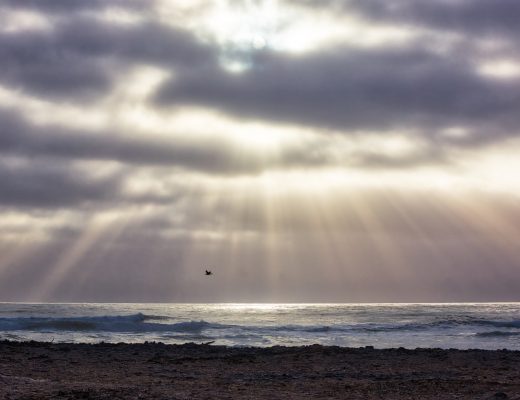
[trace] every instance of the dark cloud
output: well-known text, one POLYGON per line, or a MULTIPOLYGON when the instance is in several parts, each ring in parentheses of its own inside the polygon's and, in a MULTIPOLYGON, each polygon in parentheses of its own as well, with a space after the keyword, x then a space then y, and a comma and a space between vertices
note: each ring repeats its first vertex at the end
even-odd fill
POLYGON ((234 175, 239 174, 255 174, 268 170, 307 167, 317 168, 335 166, 345 166, 381 168, 399 168, 422 164, 450 162, 447 157, 440 149, 426 149, 414 154, 399 156, 386 156, 371 152, 361 151, 356 154, 341 158, 334 154, 334 140, 331 144, 327 138, 318 136, 314 139, 290 144, 284 144, 283 148, 272 150, 263 150, 256 147, 237 143, 219 136, 213 139, 203 138, 199 139, 186 137, 170 139, 166 136, 156 137, 107 131, 88 132, 77 129, 39 126, 29 123, 15 113, 0 110, 0 154, 13 155, 43 159, 48 158, 69 161, 79 160, 90 161, 116 161, 128 166, 143 167, 173 167, 212 174, 234 175))
POLYGON ((47 98, 65 97, 78 98, 91 98, 104 92, 111 86, 111 73, 101 61, 71 53, 56 46, 53 32, 44 33, 38 32, 28 32, 21 34, 8 34, 0 35, 0 67, 2 72, 0 76, 0 84, 34 93, 47 98))
POLYGON ((216 58, 216 50, 210 46, 197 39, 193 32, 166 26, 153 20, 145 19, 140 23, 128 25, 112 24, 92 18, 83 17, 64 22, 57 30, 55 34, 55 45, 57 49, 87 57, 111 57, 126 63, 147 63, 162 66, 166 68, 171 67, 187 66, 191 69, 214 63, 216 58))
POLYGON ((346 10, 356 10, 369 17, 385 21, 430 27, 436 29, 456 31, 466 34, 478 34, 505 35, 518 34, 520 29, 516 17, 520 12, 520 4, 514 0, 505 0, 498 2, 486 0, 438 1, 418 0, 400 0, 389 2, 381 0, 348 0, 343 2, 346 10))
POLYGON ((79 0, 0 0, 0 7, 6 7, 16 9, 30 10, 42 12, 51 16, 55 13, 68 13, 89 10, 87 11, 100 10, 107 8, 117 7, 136 10, 145 8, 150 6, 153 0, 91 0, 87 1, 79 0))
POLYGON ((36 135, 31 126, 13 114, 1 110, 0 115, 0 188, 0 204, 16 207, 55 208, 86 205, 92 202, 106 201, 115 197, 118 192, 122 177, 116 174, 108 177, 100 178, 81 168, 76 167, 73 162, 75 158, 65 158, 57 162, 34 159, 38 156, 46 156, 32 151, 39 147, 43 152, 45 132, 39 131, 36 135), (32 139, 34 143, 30 144, 32 139))
POLYGON ((520 105, 520 83, 487 79, 476 74, 473 64, 463 56, 446 57, 418 48, 393 48, 361 50, 343 47, 325 50, 297 57, 274 53, 259 53, 252 68, 240 74, 229 73, 222 69, 214 69, 186 74, 166 84, 157 95, 157 103, 163 105, 188 103, 220 109, 239 117, 297 123, 345 130, 374 129, 385 131, 393 128, 414 130, 431 134, 441 127, 460 125, 472 127, 491 119, 500 124, 502 119, 516 119, 516 111, 520 105))
POLYGON ((75 100, 84 98, 93 99, 107 92, 116 78, 121 77, 130 67, 141 64, 157 65, 169 71, 184 66, 194 67, 213 63, 215 59, 214 51, 208 46, 203 44, 188 32, 167 27, 149 20, 129 26, 109 23, 92 17, 73 16, 54 24, 53 29, 41 31, 30 30, 0 34, 0 84, 22 89, 43 97, 75 100))
POLYGON ((86 172, 65 163, 61 166, 39 165, 33 162, 26 165, 14 166, 0 161, 0 205, 16 207, 47 208, 76 207, 113 198, 118 191, 119 183, 117 177, 103 178, 90 177, 86 172))
MULTIPOLYGON (((50 158, 69 160, 104 161, 114 161, 139 166, 174 166, 213 173, 245 173, 258 172, 265 166, 271 166, 284 162, 276 158, 265 159, 253 150, 244 149, 222 139, 208 140, 172 140, 122 134, 108 131, 92 133, 71 129, 38 127, 24 121, 18 117, 0 112, 0 154, 18 155, 27 157, 50 158)), ((299 161, 304 162, 303 153, 299 161)))
POLYGON ((520 4, 515 0, 494 1, 486 0, 459 0, 455 1, 441 0, 395 0, 390 2, 382 0, 286 0, 287 3, 312 8, 318 8, 322 10, 326 8, 337 15, 343 12, 350 15, 359 15, 373 21, 386 23, 420 27, 448 31, 453 31, 471 35, 482 34, 493 36, 504 36, 509 39, 513 40, 512 34, 518 33, 520 28, 515 17, 520 13, 520 4))

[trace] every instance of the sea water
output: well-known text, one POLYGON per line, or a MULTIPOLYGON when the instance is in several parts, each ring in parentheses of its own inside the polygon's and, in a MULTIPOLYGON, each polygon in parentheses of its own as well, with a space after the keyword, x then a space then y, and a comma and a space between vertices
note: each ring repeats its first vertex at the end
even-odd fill
POLYGON ((404 347, 409 348, 425 347, 434 348, 520 349, 520 303, 400 304, 101 304, 97 303, 41 304, 0 303, 0 340, 30 340, 79 343, 120 342, 132 343, 150 341, 179 344, 188 342, 203 343, 212 342, 216 345, 241 346, 267 346, 280 345, 289 346, 317 344, 352 347, 371 346, 378 348, 404 347))

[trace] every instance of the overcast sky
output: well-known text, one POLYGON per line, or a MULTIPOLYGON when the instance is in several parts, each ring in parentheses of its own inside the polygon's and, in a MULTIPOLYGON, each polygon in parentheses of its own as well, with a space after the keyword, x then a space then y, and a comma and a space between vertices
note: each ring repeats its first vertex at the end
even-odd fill
POLYGON ((0 301, 85 301, 270 302, 493 301, 520 300, 520 89, 519 0, 0 0, 0 301), (204 277, 204 269, 213 269, 213 277, 204 277))

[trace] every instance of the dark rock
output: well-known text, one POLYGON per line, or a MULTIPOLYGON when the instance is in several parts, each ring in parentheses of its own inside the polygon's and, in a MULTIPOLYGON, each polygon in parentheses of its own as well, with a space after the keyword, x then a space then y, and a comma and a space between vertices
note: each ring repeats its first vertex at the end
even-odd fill
POLYGON ((509 399, 508 395, 506 393, 502 392, 498 392, 487 398, 487 400, 505 400, 509 399))

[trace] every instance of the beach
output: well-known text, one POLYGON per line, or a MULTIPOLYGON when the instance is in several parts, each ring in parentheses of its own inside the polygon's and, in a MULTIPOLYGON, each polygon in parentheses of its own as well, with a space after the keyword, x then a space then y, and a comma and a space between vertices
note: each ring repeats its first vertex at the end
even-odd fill
POLYGON ((310 399, 520 399, 520 352, 505 350, 489 351, 485 350, 403 349, 346 348, 316 345, 296 347, 241 348, 201 344, 167 345, 160 343, 126 344, 79 344, 1 341, 0 346, 0 399, 7 399, 310 399))

